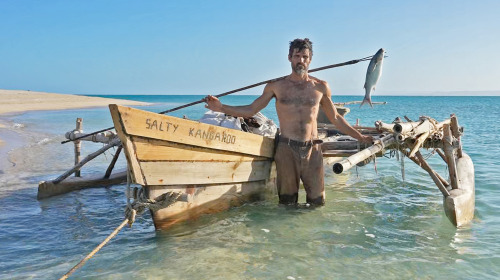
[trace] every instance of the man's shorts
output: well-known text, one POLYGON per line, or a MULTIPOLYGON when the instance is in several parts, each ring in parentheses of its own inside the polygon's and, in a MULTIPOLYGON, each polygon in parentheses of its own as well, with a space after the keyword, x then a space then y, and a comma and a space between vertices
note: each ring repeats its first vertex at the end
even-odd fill
POLYGON ((275 158, 277 173, 277 186, 280 204, 296 204, 298 200, 298 195, 300 180, 302 180, 307 195, 305 202, 316 205, 323 205, 325 201, 323 157, 322 153, 321 146, 310 141, 304 142, 290 140, 281 136, 276 149, 275 158))

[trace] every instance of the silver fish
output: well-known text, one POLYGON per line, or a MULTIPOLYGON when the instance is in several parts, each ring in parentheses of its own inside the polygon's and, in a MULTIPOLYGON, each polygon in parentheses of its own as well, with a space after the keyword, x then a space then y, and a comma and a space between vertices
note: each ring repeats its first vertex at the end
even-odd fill
POLYGON ((365 92, 365 96, 360 106, 360 108, 363 104, 368 103, 373 109, 373 105, 371 101, 371 94, 372 90, 375 90, 375 87, 382 73, 382 68, 383 60, 385 52, 383 48, 380 48, 377 52, 372 58, 370 62, 367 70, 365 82, 364 86, 365 92))

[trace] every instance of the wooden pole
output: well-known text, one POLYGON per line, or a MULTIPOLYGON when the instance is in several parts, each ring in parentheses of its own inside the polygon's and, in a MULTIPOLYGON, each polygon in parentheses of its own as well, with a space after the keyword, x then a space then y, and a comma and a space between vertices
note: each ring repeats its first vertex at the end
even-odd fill
MULTIPOLYGON (((82 145, 80 140, 78 140, 74 142, 75 156, 75 165, 76 165, 80 162, 81 156, 81 145, 82 145)), ((78 131, 82 131, 83 127, 83 119, 81 118, 77 118, 76 121, 76 130, 78 131)), ((75 177, 80 177, 80 171, 79 169, 75 171, 75 177)))
POLYGON ((435 149, 435 150, 440 157, 442 158, 445 163, 447 163, 446 157, 445 156, 443 152, 439 149, 435 149))
POLYGON ((455 114, 451 114, 450 116, 451 124, 450 128, 453 136, 457 139, 459 146, 458 144, 457 153, 457 157, 460 158, 463 156, 461 141, 460 137, 461 137, 460 129, 458 124, 458 120, 455 114))
POLYGON ((110 164, 107 169, 105 174, 104 179, 108 179, 109 178, 117 160, 121 151, 122 151, 122 145, 121 145, 119 146, 118 146, 117 150, 110 164))
POLYGON ((385 131, 389 132, 394 133, 394 128, 395 124, 389 124, 385 123, 380 120, 379 120, 375 122, 375 127, 380 131, 385 131))
POLYGON ((412 149, 409 155, 409 157, 413 157, 415 154, 420 148, 429 135, 429 131, 427 131, 419 136, 416 141, 413 148, 412 149))
POLYGON ((93 153, 89 155, 85 158, 79 163, 69 170, 57 178, 53 181, 51 181, 55 184, 57 184, 72 174, 77 170, 79 169, 85 164, 96 157, 112 147, 120 144, 120 140, 118 138, 114 140, 109 144, 105 146, 93 153))
POLYGON ((424 166, 418 159, 417 157, 411 157, 407 156, 409 155, 407 151, 401 149, 400 151, 402 152, 410 159, 416 164, 426 171, 427 171, 431 170, 441 182, 443 186, 447 187, 449 184, 447 180, 443 178, 440 174, 432 170, 428 164, 424 166))
POLYGON ((443 141, 444 151, 448 167, 450 177, 450 181, 452 189, 458 189, 458 183, 456 171, 456 167, 454 153, 452 144, 453 138, 451 132, 450 125, 446 123, 443 127, 444 133, 443 141))
POLYGON ((451 195, 438 177, 436 172, 432 170, 432 169, 428 164, 423 157, 419 151, 415 155, 420 163, 422 168, 427 171, 435 183, 444 196, 447 197, 451 195))

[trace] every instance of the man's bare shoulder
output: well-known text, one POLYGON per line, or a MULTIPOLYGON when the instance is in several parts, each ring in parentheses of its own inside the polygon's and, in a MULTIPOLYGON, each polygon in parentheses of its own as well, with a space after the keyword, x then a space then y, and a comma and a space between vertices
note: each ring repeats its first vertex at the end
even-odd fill
POLYGON ((289 82, 287 78, 280 78, 282 79, 277 79, 268 83, 267 82, 266 89, 273 91, 275 94, 279 92, 284 91, 282 90, 288 86, 289 86, 289 82))
POLYGON ((325 90, 329 89, 329 83, 316 77, 310 76, 309 76, 314 82, 316 87, 317 87, 321 90, 325 90))

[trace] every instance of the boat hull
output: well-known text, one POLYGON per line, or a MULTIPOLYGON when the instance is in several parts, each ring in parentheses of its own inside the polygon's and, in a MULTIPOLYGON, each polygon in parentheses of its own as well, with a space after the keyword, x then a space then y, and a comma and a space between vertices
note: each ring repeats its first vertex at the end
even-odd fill
POLYGON ((191 198, 186 202, 178 201, 165 208, 152 212, 153 221, 157 229, 169 227, 177 222, 196 218, 203 214, 223 211, 233 206, 265 197, 275 191, 275 176, 273 171, 274 139, 231 129, 121 106, 110 105, 111 115, 125 152, 133 183, 139 184, 144 188, 147 198, 154 199, 168 192, 187 194, 191 198))

